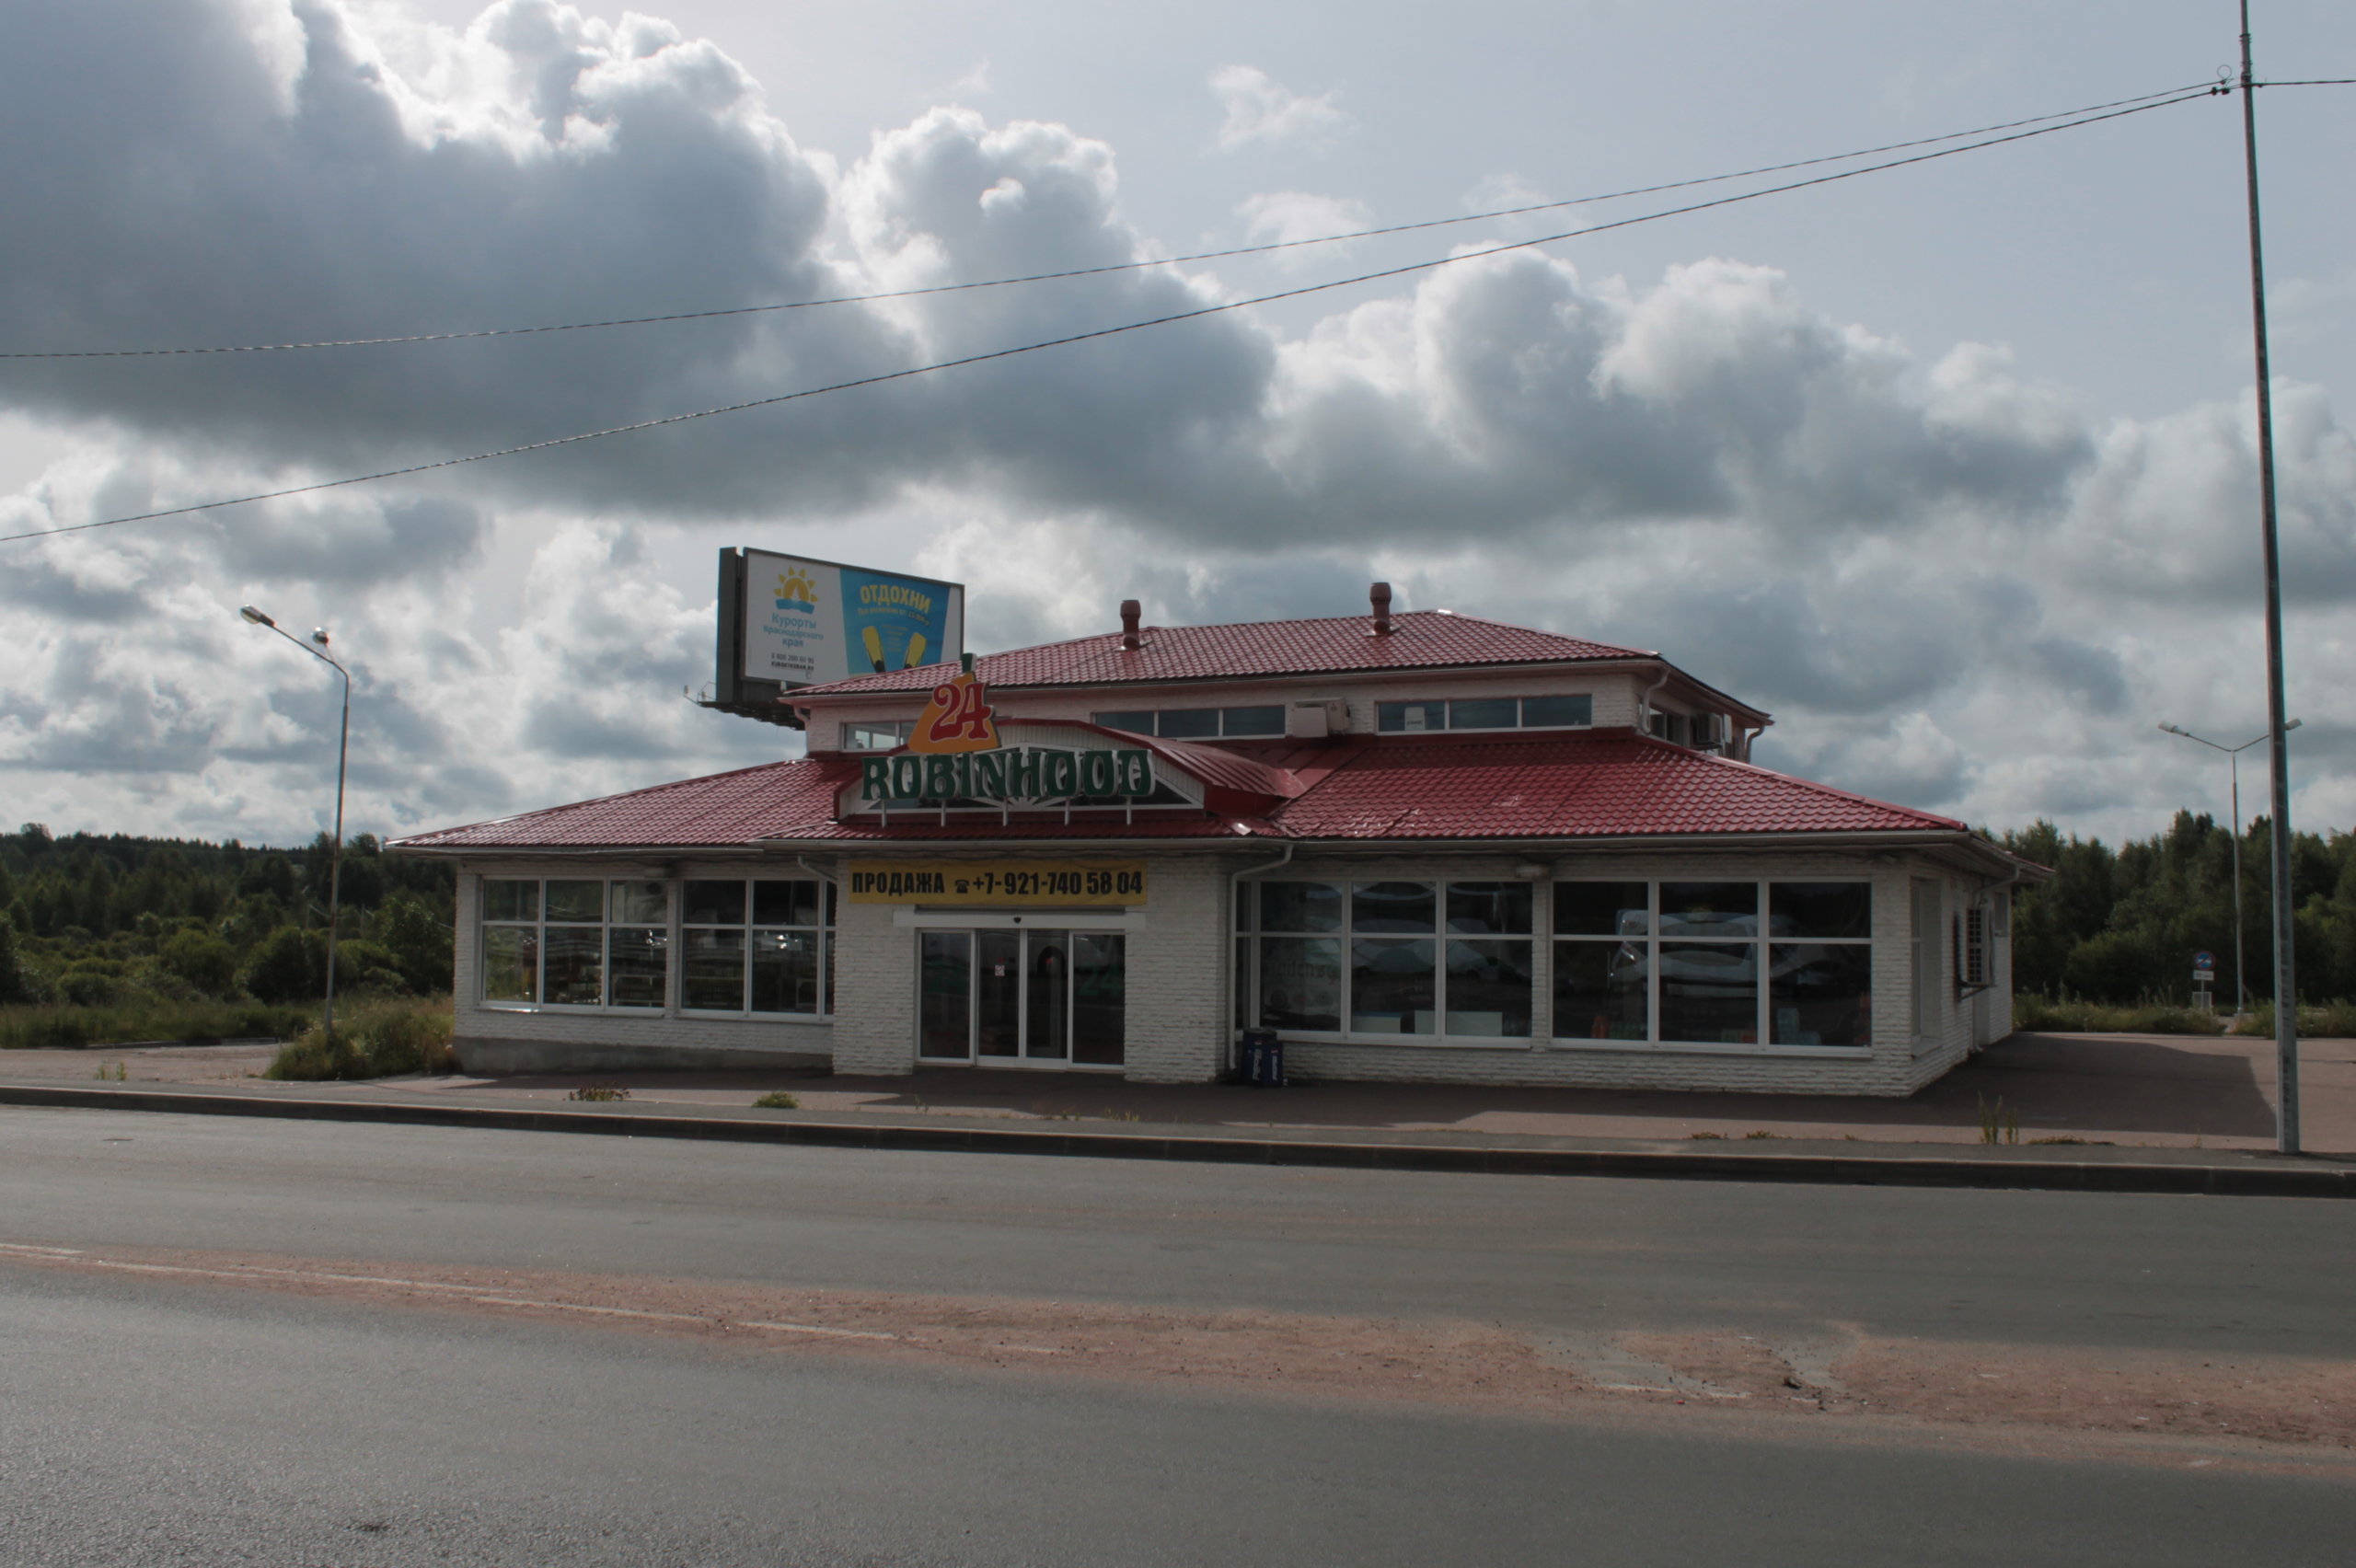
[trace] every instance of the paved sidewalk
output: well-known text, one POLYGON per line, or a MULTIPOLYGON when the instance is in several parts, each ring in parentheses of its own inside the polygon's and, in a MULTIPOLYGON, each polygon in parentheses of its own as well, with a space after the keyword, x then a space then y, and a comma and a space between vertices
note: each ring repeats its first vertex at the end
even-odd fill
MULTIPOLYGON (((1611 1141, 1980 1146, 1983 1104, 2015 1113, 2023 1147, 2264 1151, 2274 1144, 2271 1041, 2169 1036, 2020 1034, 1990 1049, 1914 1098, 1898 1101, 1816 1096, 1320 1083, 1280 1090, 1133 1084, 1110 1076, 964 1068, 930 1068, 902 1079, 748 1073, 635 1073, 496 1078, 459 1076, 330 1086, 337 1096, 479 1106, 559 1106, 585 1083, 624 1086, 631 1106, 724 1113, 780 1088, 797 1096, 804 1115, 913 1123, 1080 1124, 1110 1131, 1137 1123, 1171 1130, 1358 1134, 1398 1142, 1454 1134, 1483 1142, 1564 1141, 1588 1147, 1611 1141)), ((259 1078, 274 1048, 236 1044, 0 1052, 0 1080, 15 1084, 89 1082, 120 1064, 127 1084, 207 1086, 278 1096, 307 1090, 259 1078)), ((2309 1151, 2356 1155, 2356 1040, 2303 1041, 2303 1112, 2309 1151)))

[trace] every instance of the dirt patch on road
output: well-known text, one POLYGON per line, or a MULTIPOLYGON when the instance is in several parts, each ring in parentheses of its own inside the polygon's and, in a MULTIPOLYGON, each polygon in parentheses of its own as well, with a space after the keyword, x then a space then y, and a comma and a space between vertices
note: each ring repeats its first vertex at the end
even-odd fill
POLYGON ((1940 1343, 1855 1335, 1831 1354, 1776 1345, 1751 1336, 1628 1334, 1619 1343, 1686 1378, 1760 1401, 1813 1405, 1828 1414, 1898 1414, 1934 1423, 1991 1424, 2085 1432, 2248 1439, 2356 1452, 2356 1363, 2118 1349, 1940 1343))
POLYGON ((191 1285, 226 1286, 373 1304, 527 1317, 752 1346, 980 1367, 1042 1369, 1114 1379, 1336 1398, 1397 1400, 1546 1418, 1639 1407, 1803 1423, 1812 1434, 1981 1434, 2011 1444, 2038 1437, 2106 1438, 2177 1463, 2265 1463, 2291 1457, 2356 1471, 2356 1362, 1875 1338, 1836 1324, 1807 1339, 1738 1332, 1551 1334, 1469 1320, 1420 1321, 1253 1310, 1177 1311, 1104 1303, 789 1288, 657 1277, 140 1249, 91 1250, 0 1243, 0 1262, 191 1285))

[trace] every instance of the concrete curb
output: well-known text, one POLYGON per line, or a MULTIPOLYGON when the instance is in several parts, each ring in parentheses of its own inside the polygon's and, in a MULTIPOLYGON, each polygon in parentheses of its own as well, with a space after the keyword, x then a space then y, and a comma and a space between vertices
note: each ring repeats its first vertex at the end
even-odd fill
POLYGON ((0 1084, 0 1104, 394 1124, 827 1147, 1436 1171, 2178 1194, 2356 1198, 2356 1166, 2258 1162, 2227 1164, 1977 1159, 1958 1155, 1792 1154, 1350 1141, 1163 1132, 1071 1131, 972 1125, 933 1125, 427 1103, 0 1084))

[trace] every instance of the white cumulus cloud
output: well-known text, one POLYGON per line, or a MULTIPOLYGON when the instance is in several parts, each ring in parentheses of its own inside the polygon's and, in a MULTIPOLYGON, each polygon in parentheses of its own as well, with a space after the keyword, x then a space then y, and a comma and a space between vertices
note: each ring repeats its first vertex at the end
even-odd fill
POLYGON ((1296 94, 1258 67, 1230 63, 1212 72, 1207 83, 1223 113, 1216 141, 1220 151, 1236 152, 1256 144, 1310 148, 1326 144, 1350 128, 1352 118, 1334 105, 1334 92, 1313 95, 1296 94))
MULTIPOLYGON (((2034 352, 1964 342, 1921 354, 1754 258, 1700 256, 1646 277, 1591 276, 1561 256, 1481 256, 1281 322, 1244 309, 512 460, 0 548, 0 778, 20 819, 280 839, 317 828, 332 773, 333 681, 233 615, 250 599, 294 624, 330 623, 355 674, 354 827, 385 832, 464 820, 791 754, 799 740, 684 701, 710 675, 712 547, 764 543, 965 580, 979 647, 1103 629, 1130 595, 1163 622, 1352 612, 1380 576, 1412 606, 1446 606, 1658 650, 1779 716, 1761 756, 1814 777, 2004 825, 2040 813, 2115 834, 2215 794, 2205 761, 2152 729, 2158 718, 2236 733, 2259 721, 2253 435, 2246 398, 2109 420, 2041 382, 2034 352)), ((0 365, 0 432, 69 432, 54 462, 0 499, 0 532, 77 524, 791 392, 1196 310, 1235 297, 1216 272, 1155 265, 1162 242, 1125 213, 1116 148, 1063 124, 932 108, 843 160, 797 144, 781 106, 720 49, 643 17, 609 24, 549 0, 502 0, 460 31, 319 0, 90 0, 19 17, 0 63, 0 312, 26 349, 262 342, 767 305, 1106 267, 1092 276, 647 327, 354 350, 0 365)), ((2323 388, 2284 384, 2277 401, 2304 813, 2339 824, 2356 815, 2356 725, 2336 705, 2356 681, 2356 443, 2323 388)), ((1235 145, 1309 144, 1344 123, 1334 106, 1234 66, 1216 77, 1235 145)), ((1348 200, 1279 190, 1244 203, 1254 236, 1299 238, 1368 221, 1348 200)))

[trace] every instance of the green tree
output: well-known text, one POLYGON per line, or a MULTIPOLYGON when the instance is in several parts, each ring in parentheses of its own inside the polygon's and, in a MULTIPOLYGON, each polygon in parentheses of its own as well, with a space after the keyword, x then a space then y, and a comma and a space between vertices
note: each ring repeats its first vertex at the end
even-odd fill
POLYGON ((274 899, 283 906, 291 905, 298 894, 297 880, 293 863, 286 855, 264 849, 251 859, 238 882, 237 892, 241 895, 265 894, 274 899))
POLYGON ((412 892, 397 892, 379 907, 368 928, 369 939, 387 950, 407 989, 423 996, 448 992, 452 989, 454 937, 451 920, 412 892))
POLYGON ((338 995, 367 993, 400 995, 409 989, 400 973, 393 964, 393 954, 381 944, 364 939, 346 939, 339 942, 336 959, 338 995))
POLYGON ((237 990, 237 953, 228 942, 218 936, 198 931, 182 931, 163 940, 156 958, 160 966, 202 994, 216 997, 226 997, 237 990))
POLYGON ((11 922, 0 918, 0 1005, 20 1004, 33 999, 32 989, 25 974, 17 946, 15 927, 11 922))
POLYGON ((259 943, 241 977, 244 988, 260 1001, 276 1004, 301 1002, 324 995, 325 944, 323 936, 283 924, 259 943))
POLYGON ((282 903, 269 894, 248 894, 239 897, 229 914, 221 923, 221 934, 240 952, 248 952, 257 948, 270 934, 287 923, 287 910, 282 903))

